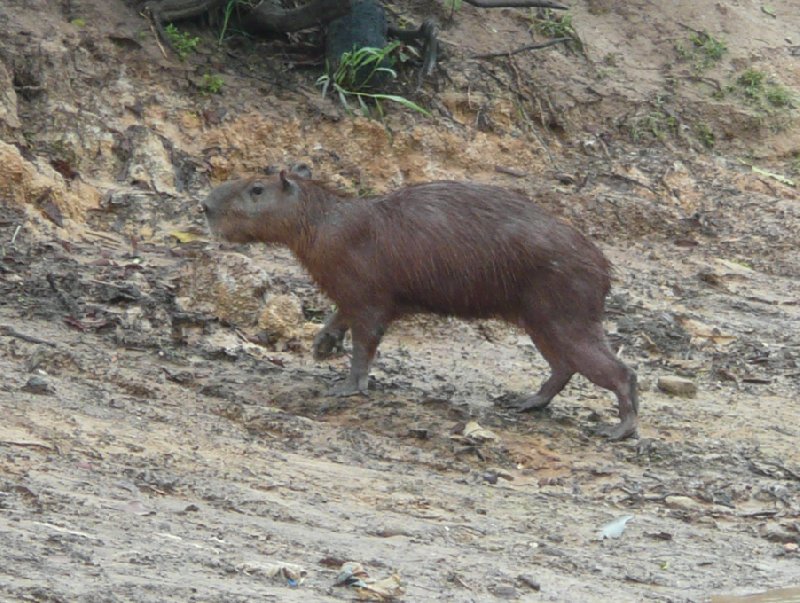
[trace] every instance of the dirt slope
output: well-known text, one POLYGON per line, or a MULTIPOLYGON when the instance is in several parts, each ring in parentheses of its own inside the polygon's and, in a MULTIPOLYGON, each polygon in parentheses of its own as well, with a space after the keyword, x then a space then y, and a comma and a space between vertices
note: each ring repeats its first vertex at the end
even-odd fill
POLYGON ((398 18, 443 20, 442 70, 414 98, 434 111, 431 120, 391 108, 385 124, 348 116, 312 86, 318 70, 296 67, 294 49, 282 40, 215 47, 214 34, 199 24, 185 26, 203 40, 186 62, 162 55, 145 20, 121 0, 11 1, 0 5, 0 506, 0 599, 11 601, 333 601, 353 599, 354 590, 333 585, 342 562, 359 561, 377 580, 398 574, 408 601, 705 601, 715 593, 742 593, 800 585, 800 424, 797 419, 800 390, 800 209, 794 179, 800 142, 796 110, 767 100, 800 94, 800 17, 791 2, 573 2, 570 13, 583 45, 482 60, 472 56, 541 41, 526 10, 461 8, 449 22, 447 10, 428 2, 397 2, 390 7, 398 18), (609 397, 577 377, 545 413, 520 416, 503 409, 502 401, 536 386, 546 367, 527 339, 505 325, 422 318, 395 325, 380 348, 370 399, 331 399, 324 392, 347 368, 348 358, 314 364, 309 355, 310 340, 328 306, 285 250, 222 247, 206 240, 194 206, 211 185, 237 172, 302 160, 335 186, 362 194, 430 178, 474 178, 523 189, 598 240, 616 266, 606 325, 615 348, 639 372, 642 406, 640 438, 613 445, 591 434, 592 425, 616 418, 609 397), (659 377, 678 374, 697 385, 696 397, 671 397, 657 388, 659 377), (691 38, 704 30, 728 46, 720 60, 707 64, 691 38), (602 525, 632 514, 620 539, 599 540, 602 525), (748 70, 764 74, 763 89, 746 91, 739 78, 748 70), (472 420, 491 432, 484 441, 459 435, 472 420), (223 77, 222 95, 207 93, 203 75, 223 77))

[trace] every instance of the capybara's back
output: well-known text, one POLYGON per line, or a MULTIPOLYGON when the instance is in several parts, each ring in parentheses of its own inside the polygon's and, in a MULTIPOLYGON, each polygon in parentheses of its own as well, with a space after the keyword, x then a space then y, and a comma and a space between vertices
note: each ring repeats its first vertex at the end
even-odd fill
POLYGON ((283 171, 279 176, 249 178, 223 184, 212 192, 203 204, 212 230, 235 242, 259 241, 287 245, 338 307, 314 341, 314 357, 323 358, 339 345, 349 328, 353 337, 353 358, 349 378, 337 389, 338 394, 366 393, 369 365, 386 327, 399 316, 420 311, 469 318, 499 317, 525 329, 552 368, 552 373, 536 394, 520 400, 519 410, 544 408, 576 372, 617 394, 621 422, 602 432, 616 439, 634 434, 637 424, 636 375, 609 350, 602 327, 603 301, 610 287, 609 264, 597 246, 568 224, 554 218, 522 194, 490 185, 444 181, 413 185, 384 196, 362 199, 339 196, 316 182, 283 171))
POLYGON ((569 312, 573 320, 599 321, 609 285, 609 264, 598 248, 572 227, 552 217, 522 195, 505 189, 479 184, 442 181, 410 186, 385 197, 366 202, 362 208, 365 222, 361 245, 351 246, 354 261, 359 262, 358 254, 368 248, 374 268, 370 276, 376 292, 389 295, 400 310, 424 311, 470 318, 500 317, 515 322, 528 316, 536 307, 544 320, 551 313, 569 312))

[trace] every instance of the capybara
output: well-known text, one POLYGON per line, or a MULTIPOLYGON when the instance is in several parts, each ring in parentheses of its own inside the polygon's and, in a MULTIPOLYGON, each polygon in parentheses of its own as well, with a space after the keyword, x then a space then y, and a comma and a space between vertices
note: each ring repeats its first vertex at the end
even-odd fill
POLYGON ((369 366, 388 325, 400 316, 423 312, 472 319, 497 317, 524 329, 551 367, 551 374, 536 393, 517 402, 520 411, 544 408, 576 372, 617 395, 620 423, 601 427, 599 433, 618 440, 636 433, 638 409, 635 373, 616 357, 607 344, 602 325, 604 301, 610 287, 610 265, 598 247, 571 226, 551 216, 526 196, 500 187, 468 182, 440 181, 407 186, 390 194, 363 199, 344 196, 311 179, 306 166, 268 176, 260 175, 229 181, 215 188, 201 205, 212 231, 228 241, 273 243, 287 246, 338 308, 314 339, 314 358, 323 358, 339 347, 348 328, 352 331, 352 359, 349 377, 332 392, 340 396, 367 392, 369 366))

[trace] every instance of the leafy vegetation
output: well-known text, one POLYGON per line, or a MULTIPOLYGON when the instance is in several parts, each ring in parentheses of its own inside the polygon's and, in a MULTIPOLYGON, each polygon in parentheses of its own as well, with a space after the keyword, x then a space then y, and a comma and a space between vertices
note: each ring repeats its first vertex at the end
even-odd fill
POLYGON ((724 41, 714 37, 706 31, 695 32, 690 35, 686 43, 683 42, 676 44, 676 51, 680 59, 691 62, 695 71, 699 73, 711 67, 722 59, 723 55, 727 52, 727 46, 724 41))
POLYGON ((766 100, 772 105, 776 107, 792 107, 794 104, 794 99, 790 92, 784 87, 777 85, 770 85, 766 88, 765 95, 766 100))
POLYGON ((766 74, 757 70, 752 68, 748 68, 737 78, 736 83, 747 98, 753 101, 758 100, 764 91, 764 82, 766 78, 766 74))
POLYGON ((769 80, 766 73, 753 68, 748 68, 736 78, 735 85, 730 87, 734 91, 739 91, 749 103, 767 111, 771 109, 785 109, 794 107, 795 99, 789 90, 777 83, 769 80))
POLYGON ((678 133, 679 125, 678 119, 666 107, 666 101, 663 96, 658 95, 653 104, 653 109, 644 116, 640 116, 632 120, 627 128, 633 141, 637 142, 648 137, 663 140, 669 135, 675 135, 678 133))
POLYGON ((456 11, 460 10, 461 6, 462 6, 463 0, 444 0, 444 4, 447 9, 451 11, 451 15, 456 11))
POLYGON ((171 23, 165 27, 165 31, 170 43, 173 47, 178 55, 181 61, 185 60, 189 54, 196 51, 200 38, 191 36, 188 32, 181 32, 171 23))
POLYGON ((715 135, 712 129, 706 123, 697 123, 694 129, 698 139, 706 148, 711 149, 715 146, 715 135))
POLYGON ((429 116, 429 112, 417 104, 402 96, 368 91, 386 77, 393 79, 397 77, 396 71, 389 66, 393 63, 391 55, 400 48, 400 43, 395 41, 382 48, 366 47, 354 50, 343 54, 335 71, 319 77, 316 84, 322 87, 322 93, 325 97, 330 89, 335 92, 344 108, 352 114, 351 102, 355 102, 364 116, 371 116, 373 106, 381 118, 383 114, 382 101, 394 102, 414 111, 429 116))
POLYGON ((218 43, 221 44, 224 40, 229 27, 231 17, 238 6, 244 6, 250 8, 252 8, 259 3, 257 0, 228 0, 223 9, 222 10, 222 23, 219 34, 218 43))
POLYGON ((220 75, 207 73, 203 75, 200 85, 202 91, 206 94, 220 94, 224 85, 224 80, 220 75))
POLYGON ((538 33, 551 38, 570 38, 578 49, 582 49, 583 45, 572 23, 572 16, 567 12, 558 14, 554 11, 550 9, 545 9, 539 13, 531 12, 531 28, 538 33))

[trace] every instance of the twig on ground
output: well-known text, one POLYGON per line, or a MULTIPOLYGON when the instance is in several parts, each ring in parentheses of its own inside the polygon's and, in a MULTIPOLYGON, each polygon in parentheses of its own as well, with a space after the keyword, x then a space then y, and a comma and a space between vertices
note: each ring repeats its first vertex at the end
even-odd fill
POLYGON ((540 49, 552 46, 564 42, 569 42, 572 38, 566 37, 552 39, 546 42, 526 45, 513 50, 501 52, 488 53, 475 55, 471 58, 481 59, 505 56, 511 56, 530 50, 540 49))
POLYGON ((20 332, 8 325, 0 325, 0 335, 3 335, 20 339, 31 343, 47 345, 52 347, 56 347, 54 343, 39 338, 34 336, 24 334, 20 332))

